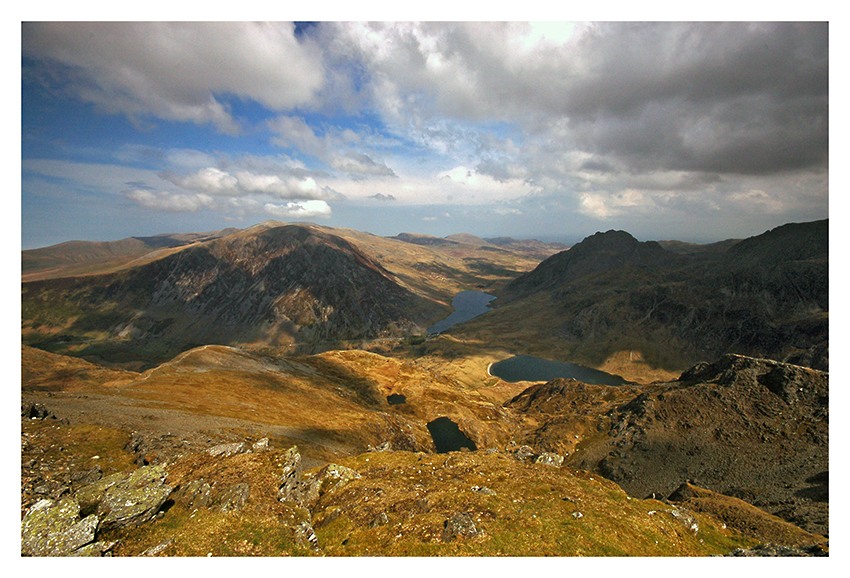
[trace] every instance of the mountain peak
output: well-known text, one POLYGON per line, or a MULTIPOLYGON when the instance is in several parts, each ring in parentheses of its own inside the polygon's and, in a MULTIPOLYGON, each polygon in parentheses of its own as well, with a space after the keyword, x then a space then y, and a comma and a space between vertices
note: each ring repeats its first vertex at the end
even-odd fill
POLYGON ((619 230, 610 230, 595 233, 569 249, 556 254, 545 260, 534 270, 518 278, 508 286, 509 292, 522 293, 559 285, 573 279, 598 272, 627 267, 656 266, 667 262, 675 256, 664 249, 655 241, 640 242, 627 232, 619 230))

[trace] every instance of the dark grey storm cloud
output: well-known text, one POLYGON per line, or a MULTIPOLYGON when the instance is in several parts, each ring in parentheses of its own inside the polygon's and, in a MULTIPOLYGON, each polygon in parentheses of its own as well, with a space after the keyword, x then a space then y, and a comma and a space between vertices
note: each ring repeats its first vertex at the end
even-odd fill
POLYGON ((730 23, 660 24, 601 24, 583 39, 584 75, 564 88, 561 110, 568 119, 575 144, 588 151, 618 158, 637 170, 683 170, 746 174, 765 174, 814 166, 825 167, 828 157, 828 27, 827 23, 730 23))
MULTIPOLYGON (((578 25, 565 41, 524 45, 521 40, 526 31, 521 25, 480 23, 340 26, 333 29, 333 38, 347 40, 339 46, 358 46, 351 57, 364 61, 374 99, 389 121, 418 129, 422 142, 455 151, 459 147, 448 147, 454 130, 459 137, 465 122, 513 123, 540 141, 554 154, 578 151, 627 165, 631 171, 687 170, 736 174, 763 174, 826 165, 828 149, 829 23, 619 22, 578 25), (439 126, 450 129, 438 140, 430 133, 439 126)), ((496 165, 481 168, 502 179, 496 165)))

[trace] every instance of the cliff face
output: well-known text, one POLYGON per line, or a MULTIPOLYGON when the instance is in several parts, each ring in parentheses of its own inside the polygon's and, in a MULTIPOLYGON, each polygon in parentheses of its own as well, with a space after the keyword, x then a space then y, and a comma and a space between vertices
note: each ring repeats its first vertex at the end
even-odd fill
POLYGON ((383 336, 412 330, 436 309, 428 302, 402 287, 383 267, 343 239, 307 226, 257 227, 193 246, 149 264, 110 275, 26 283, 22 289, 25 329, 59 328, 61 339, 53 338, 52 344, 84 342, 93 352, 118 345, 128 352, 137 351, 165 359, 194 344, 215 343, 261 342, 274 345, 291 341, 303 343, 383 336))

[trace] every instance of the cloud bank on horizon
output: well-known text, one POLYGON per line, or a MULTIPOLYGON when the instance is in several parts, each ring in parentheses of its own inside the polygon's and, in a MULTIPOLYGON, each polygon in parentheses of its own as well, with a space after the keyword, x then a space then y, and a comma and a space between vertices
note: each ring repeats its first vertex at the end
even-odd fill
POLYGON ((22 220, 24 245, 36 246, 76 238, 100 239, 253 223, 267 218, 308 219, 385 234, 410 231, 444 234, 463 231, 482 235, 579 236, 618 227, 648 238, 716 239, 752 235, 782 223, 828 217, 829 63, 828 23, 312 23, 107 23, 41 22, 22 25, 22 220))

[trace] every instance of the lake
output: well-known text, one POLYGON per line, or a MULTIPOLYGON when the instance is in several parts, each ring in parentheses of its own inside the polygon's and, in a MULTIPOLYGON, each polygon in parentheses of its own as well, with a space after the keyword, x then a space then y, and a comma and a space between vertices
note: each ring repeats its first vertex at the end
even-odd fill
POLYGON ((506 381, 512 382, 523 381, 549 381, 556 378, 572 378, 589 384, 617 386, 629 383, 621 377, 598 370, 571 363, 555 361, 524 355, 518 355, 493 364, 489 368, 489 373, 506 381))
POLYGON ((472 319, 489 311, 489 303, 494 300, 495 296, 479 291, 463 291, 455 295, 452 301, 453 312, 447 317, 428 328, 428 334, 439 334, 455 325, 472 319))
POLYGON ((437 453, 445 453, 453 451, 460 451, 463 447, 472 451, 476 451, 476 445, 466 434, 461 431, 456 423, 447 417, 444 416, 427 423, 427 428, 433 439, 437 453))

